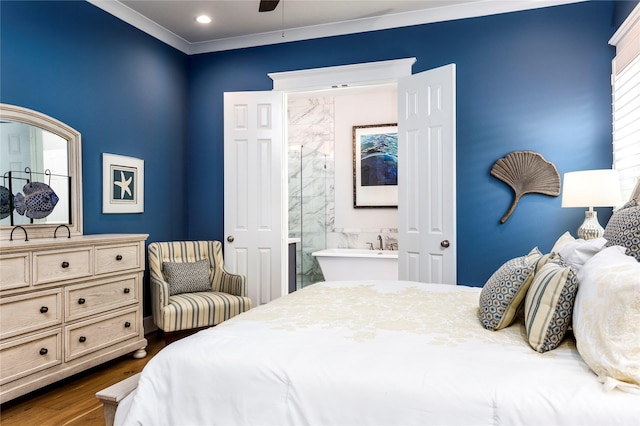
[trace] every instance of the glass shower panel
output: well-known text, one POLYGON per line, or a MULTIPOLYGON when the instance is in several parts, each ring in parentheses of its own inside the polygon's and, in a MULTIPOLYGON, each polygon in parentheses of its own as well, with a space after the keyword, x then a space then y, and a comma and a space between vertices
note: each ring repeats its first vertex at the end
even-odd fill
POLYGON ((306 149, 303 145, 302 152, 302 235, 304 241, 301 255, 302 287, 324 280, 318 261, 311 253, 327 248, 326 239, 326 208, 327 204, 326 193, 326 157, 322 150, 306 149))
POLYGON ((302 281, 301 269, 302 237, 302 195, 301 191, 302 187, 302 145, 289 145, 288 148, 288 208, 288 233, 289 238, 295 238, 299 240, 296 244, 296 289, 300 289, 302 281))
POLYGON ((326 193, 326 157, 322 151, 308 148, 303 145, 290 145, 288 150, 289 182, 289 238, 299 238, 296 257, 297 289, 324 280, 320 268, 312 252, 326 248, 326 208, 327 204, 326 193))

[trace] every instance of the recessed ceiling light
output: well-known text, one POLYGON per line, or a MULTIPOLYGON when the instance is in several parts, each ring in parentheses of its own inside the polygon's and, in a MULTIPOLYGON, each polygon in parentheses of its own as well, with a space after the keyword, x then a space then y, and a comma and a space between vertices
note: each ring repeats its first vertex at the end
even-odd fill
POLYGON ((205 24, 211 23, 211 19, 209 16, 205 15, 200 15, 195 18, 195 19, 198 23, 205 24))

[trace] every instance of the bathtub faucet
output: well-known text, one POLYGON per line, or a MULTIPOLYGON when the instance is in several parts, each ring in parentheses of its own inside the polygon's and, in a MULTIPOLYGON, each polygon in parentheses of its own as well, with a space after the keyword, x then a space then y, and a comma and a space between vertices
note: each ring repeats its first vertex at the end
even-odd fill
POLYGON ((383 245, 383 240, 381 235, 378 235, 377 240, 378 238, 379 244, 379 250, 384 250, 383 245))

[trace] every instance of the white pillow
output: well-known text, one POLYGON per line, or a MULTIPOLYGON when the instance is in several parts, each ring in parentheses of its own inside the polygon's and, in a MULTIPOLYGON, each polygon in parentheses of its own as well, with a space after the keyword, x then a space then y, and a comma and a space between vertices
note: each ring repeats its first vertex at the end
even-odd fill
POLYGON ((604 249, 592 257, 581 269, 578 274, 579 287, 573 311, 573 328, 578 351, 586 363, 598 376, 608 389, 616 388, 640 394, 640 264, 633 257, 625 255, 625 248, 618 246, 613 246, 604 249))
POLYGON ((603 248, 607 242, 607 240, 603 238, 597 238, 589 240, 577 239, 560 247, 558 253, 567 264, 572 266, 578 271, 586 262, 603 248))
POLYGON ((551 250, 551 252, 559 253, 560 249, 564 247, 566 245, 576 240, 575 239, 572 235, 571 235, 569 231, 567 231, 558 238, 551 250))

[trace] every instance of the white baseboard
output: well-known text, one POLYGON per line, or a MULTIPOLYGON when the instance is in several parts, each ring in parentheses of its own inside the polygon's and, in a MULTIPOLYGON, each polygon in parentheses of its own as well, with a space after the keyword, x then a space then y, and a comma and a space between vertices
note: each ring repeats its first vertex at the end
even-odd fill
POLYGON ((154 332, 158 330, 157 326, 154 324, 152 316, 147 316, 149 317, 144 317, 143 322, 144 335, 154 332))

